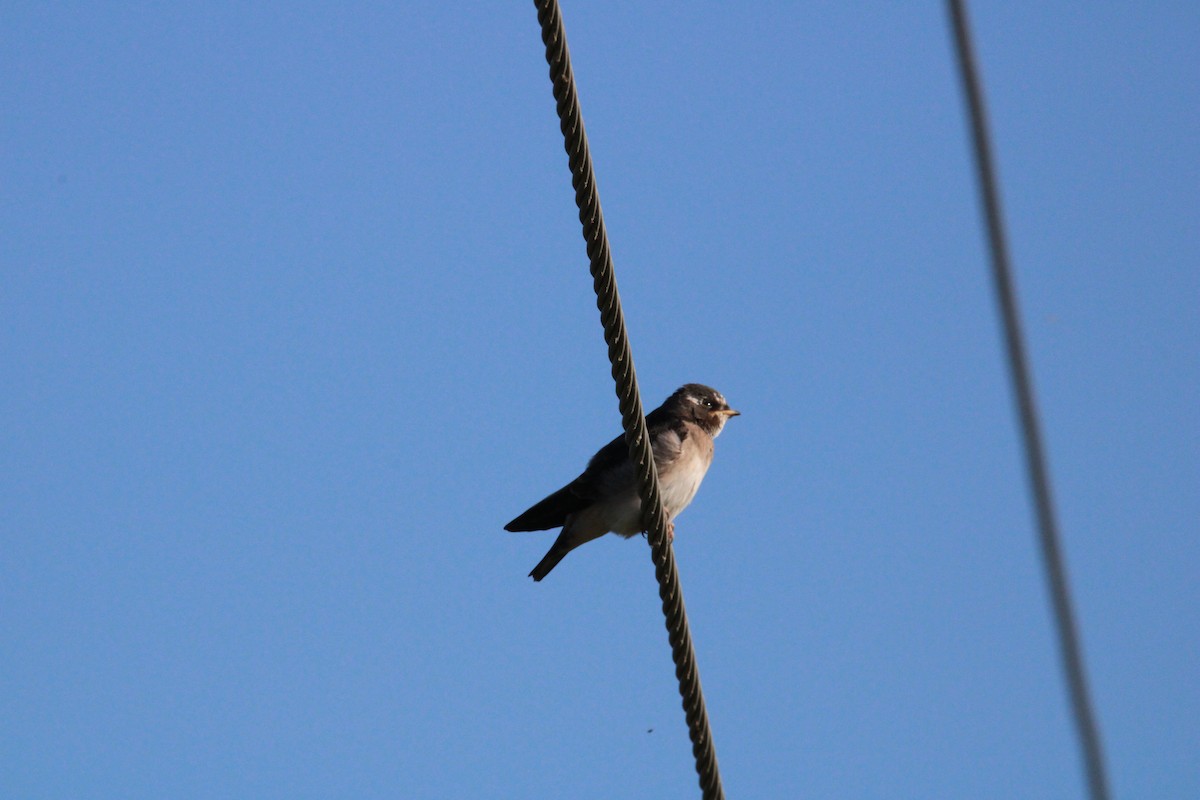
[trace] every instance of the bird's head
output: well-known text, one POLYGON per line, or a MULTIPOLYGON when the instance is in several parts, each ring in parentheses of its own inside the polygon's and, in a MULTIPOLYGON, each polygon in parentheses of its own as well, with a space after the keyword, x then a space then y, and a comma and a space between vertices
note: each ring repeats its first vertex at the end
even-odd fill
POLYGON ((667 402, 683 419, 694 422, 715 437, 719 434, 728 419, 741 413, 729 407, 722 394, 708 386, 697 384, 687 384, 676 391, 667 402))

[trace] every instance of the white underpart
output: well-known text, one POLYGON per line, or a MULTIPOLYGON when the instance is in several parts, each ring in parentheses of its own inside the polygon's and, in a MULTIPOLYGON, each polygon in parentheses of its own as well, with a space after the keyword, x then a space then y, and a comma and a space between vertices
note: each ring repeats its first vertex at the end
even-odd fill
POLYGON ((582 514, 595 513, 596 523, 607 531, 611 531, 626 537, 632 536, 642 531, 641 510, 641 503, 635 486, 602 505, 604 511, 600 511, 598 506, 593 506, 582 514))
MULTIPOLYGON (((632 536, 642 531, 641 504, 636 487, 631 487, 611 499, 579 512, 570 524, 581 541, 586 541, 610 531, 626 537, 632 536)), ((711 462, 711 449, 688 447, 679 459, 659 476, 660 496, 669 519, 673 520, 688 506, 695 496, 711 462)))
POLYGON ((662 495, 662 505, 667 511, 667 516, 673 519, 679 516, 696 496, 696 492, 708 469, 708 465, 697 452, 695 457, 689 459, 690 463, 675 464, 666 480, 659 482, 662 495))
POLYGON ((711 450, 708 459, 700 448, 685 448, 679 462, 674 465, 660 483, 662 502, 669 516, 672 520, 685 509, 694 498, 711 462, 711 450))
MULTIPOLYGON (((577 544, 596 538, 610 531, 628 538, 642 531, 641 502, 635 486, 630 487, 600 503, 591 506, 571 516, 567 524, 573 533, 572 540, 577 544)), ((713 452, 711 440, 703 441, 692 439, 683 447, 679 457, 659 472, 660 496, 669 521, 673 521, 693 500, 711 463, 713 452)), ((668 452, 679 445, 678 434, 670 430, 661 435, 675 438, 664 447, 668 452)), ((728 417, 719 414, 716 429, 711 435, 714 439, 721 432, 728 417)), ((699 406, 699 398, 688 394, 687 400, 699 406)), ((703 435, 697 428, 689 434, 694 437, 703 435)), ((632 474, 632 464, 624 467, 632 474)), ((724 398, 717 397, 718 402, 724 405, 724 398)))

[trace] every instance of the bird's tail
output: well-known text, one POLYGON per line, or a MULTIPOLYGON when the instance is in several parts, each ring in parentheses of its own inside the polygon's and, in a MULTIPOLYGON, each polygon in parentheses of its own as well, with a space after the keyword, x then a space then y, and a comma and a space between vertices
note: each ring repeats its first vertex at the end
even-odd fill
POLYGON ((581 515, 571 515, 567 520, 562 531, 544 557, 529 574, 536 581, 541 581, 569 552, 583 544, 604 535, 607 531, 607 527, 595 518, 595 514, 585 513, 581 515))
POLYGON ((564 546, 561 540, 556 542, 537 565, 533 569, 528 575, 536 581, 541 581, 573 548, 569 546, 564 546))

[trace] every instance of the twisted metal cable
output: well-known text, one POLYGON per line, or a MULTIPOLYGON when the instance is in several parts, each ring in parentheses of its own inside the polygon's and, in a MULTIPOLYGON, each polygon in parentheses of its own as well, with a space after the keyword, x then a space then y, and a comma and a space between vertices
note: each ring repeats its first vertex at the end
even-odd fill
POLYGON ((638 489, 668 635, 700 785, 704 800, 722 800, 724 795, 674 555, 666 534, 667 524, 617 286, 562 21, 557 0, 534 0, 569 164, 596 296, 631 460, 635 467, 638 489))
POLYGON ((1001 312, 1009 363, 1023 434, 1029 480, 1034 496, 1042 558, 1050 591, 1062 658, 1091 798, 1095 800, 1107 800, 1109 793, 1099 733, 1089 696, 1079 635, 1074 616, 1060 543, 1041 434, 1025 350, 1011 272, 984 102, 963 0, 947 0, 963 85, 968 107, 984 214, 990 246, 994 286, 1001 312))

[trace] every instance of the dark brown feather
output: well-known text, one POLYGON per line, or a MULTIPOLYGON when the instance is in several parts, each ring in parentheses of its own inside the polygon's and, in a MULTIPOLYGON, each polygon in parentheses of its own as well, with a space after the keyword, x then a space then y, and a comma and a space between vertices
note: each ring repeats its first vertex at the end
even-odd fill
POLYGON ((577 490, 578 479, 540 501, 506 525, 505 530, 512 532, 534 531, 545 530, 560 527, 565 524, 566 517, 583 509, 592 502, 589 498, 580 495, 577 490))

